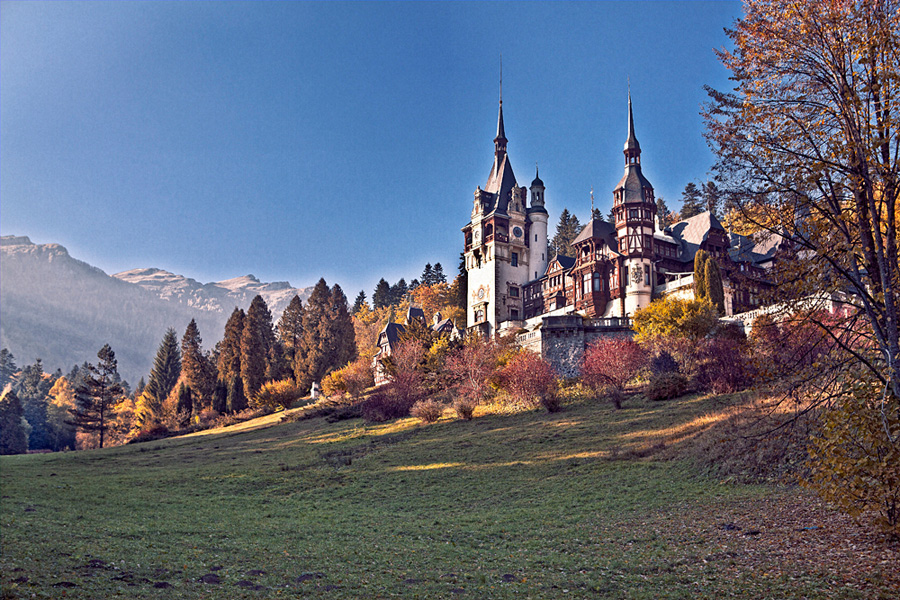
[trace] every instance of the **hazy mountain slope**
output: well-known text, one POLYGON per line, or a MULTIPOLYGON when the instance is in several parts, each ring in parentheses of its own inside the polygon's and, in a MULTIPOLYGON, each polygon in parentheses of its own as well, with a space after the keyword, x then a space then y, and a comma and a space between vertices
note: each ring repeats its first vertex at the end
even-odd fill
POLYGON ((269 295, 277 305, 270 307, 279 314, 295 292, 306 298, 309 291, 295 289, 286 284, 263 284, 250 277, 247 286, 222 287, 216 284, 200 284, 196 281, 156 269, 137 270, 113 278, 97 268, 70 256, 65 248, 56 244, 35 245, 26 237, 3 236, 0 246, 0 345, 13 353, 19 366, 29 364, 39 357, 44 360, 45 370, 68 369, 85 361, 96 362, 96 354, 103 344, 109 343, 117 355, 120 373, 132 384, 149 373, 158 346, 167 328, 174 327, 180 337, 192 317, 196 319, 206 348, 210 348, 222 337, 225 322, 236 305, 246 309, 257 292, 269 295))

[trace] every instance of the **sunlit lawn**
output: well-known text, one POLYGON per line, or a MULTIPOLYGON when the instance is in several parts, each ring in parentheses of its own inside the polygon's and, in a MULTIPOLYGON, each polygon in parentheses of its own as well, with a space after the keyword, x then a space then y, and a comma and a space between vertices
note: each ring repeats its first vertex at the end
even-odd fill
POLYGON ((247 597, 358 598, 566 598, 873 597, 893 595, 878 580, 862 593, 801 564, 776 577, 754 569, 753 539, 726 526, 751 503, 798 496, 798 490, 722 483, 699 474, 686 459, 662 459, 661 443, 681 443, 715 420, 707 416, 723 406, 717 398, 689 398, 662 404, 634 400, 621 412, 589 401, 572 403, 561 413, 486 414, 466 423, 446 417, 434 425, 422 425, 412 418, 377 426, 354 420, 331 424, 315 419, 251 430, 216 433, 89 452, 2 458, 2 584, 4 597, 95 598, 247 597))

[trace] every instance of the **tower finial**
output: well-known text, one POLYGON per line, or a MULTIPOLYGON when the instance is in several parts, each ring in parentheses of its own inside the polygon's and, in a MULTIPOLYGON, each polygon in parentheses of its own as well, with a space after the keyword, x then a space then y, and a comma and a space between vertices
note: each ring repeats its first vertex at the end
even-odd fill
POLYGON ((502 107, 502 51, 500 54, 500 61, 499 84, 499 102, 502 107))
POLYGON ((628 89, 628 133, 624 149, 626 156, 626 163, 639 163, 640 151, 640 145, 635 136, 631 94, 630 89, 630 80, 629 78, 628 89))
POLYGON ((595 209, 594 204, 594 195, 593 186, 591 186, 590 194, 591 200, 591 219, 595 218, 594 217, 594 213, 595 209))

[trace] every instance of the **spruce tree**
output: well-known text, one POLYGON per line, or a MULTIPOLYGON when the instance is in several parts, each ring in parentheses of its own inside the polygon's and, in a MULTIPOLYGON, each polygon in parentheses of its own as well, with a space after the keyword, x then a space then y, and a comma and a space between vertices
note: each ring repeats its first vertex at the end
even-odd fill
POLYGON ((24 412, 19 398, 12 389, 7 389, 0 399, 0 455, 23 454, 27 452, 28 448, 27 436, 23 424, 24 412))
POLYGON ((269 357, 275 342, 271 313, 261 295, 257 295, 253 300, 247 312, 241 339, 241 377, 243 381, 243 389, 245 396, 252 397, 265 382, 269 363, 269 357))
POLYGON ((694 182, 689 182, 685 187, 682 193, 682 208, 680 216, 682 220, 688 219, 701 213, 705 210, 702 192, 694 182))
POLYGON ((186 329, 182 342, 181 350, 182 354, 182 374, 186 383, 192 391, 193 405, 199 410, 210 404, 216 377, 215 368, 209 358, 202 350, 202 341, 199 330, 194 319, 192 319, 186 329))
POLYGON ((551 257, 557 254, 570 257, 574 256, 574 250, 572 247, 572 243, 578 235, 582 228, 577 217, 564 208, 557 226, 556 233, 550 244, 549 252, 551 257))
MULTIPOLYGON (((366 296, 365 292, 361 290, 357 296, 351 309, 351 314, 354 315, 361 310, 366 303, 366 296)), ((414 280, 414 283, 419 283, 414 280)))
POLYGON ((672 214, 662 196, 658 196, 656 199, 657 215, 661 229, 664 229, 672 224, 672 214))
MULTIPOLYGON (((303 316, 304 326, 303 334, 299 347, 299 355, 295 363, 295 380, 302 391, 307 391, 313 382, 318 381, 324 374, 320 366, 324 361, 327 341, 323 338, 326 331, 323 324, 328 319, 328 309, 331 299, 331 293, 324 278, 318 281, 307 301, 303 316)), ((387 285, 386 281, 382 279, 379 285, 383 282, 387 285)))
POLYGON ((148 382, 143 394, 148 400, 147 404, 154 417, 160 416, 163 403, 174 388, 181 374, 181 354, 178 343, 175 330, 170 327, 165 334, 158 350, 148 382))
MULTIPOLYGON (((467 308, 467 300, 468 272, 466 268, 465 252, 461 252, 458 267, 458 274, 454 281, 455 288, 452 297, 454 305, 464 310, 467 308)), ((465 327, 466 323, 456 324, 461 327, 465 327)))
POLYGON ((422 274, 420 283, 424 286, 429 286, 435 284, 435 274, 432 265, 429 263, 427 263, 424 269, 422 274))
POLYGON ((178 390, 177 412, 189 416, 193 413, 194 409, 193 404, 193 398, 192 389, 184 383, 180 383, 178 390))
POLYGON ((229 383, 235 375, 241 376, 241 339, 244 326, 245 315, 243 309, 235 308, 226 323, 224 335, 219 347, 220 348, 217 363, 218 379, 229 383))
POLYGON ((704 209, 717 217, 719 216, 719 212, 722 204, 722 193, 714 181, 707 181, 702 186, 702 197, 704 209))
POLYGON ((113 351, 107 343, 98 353, 99 362, 96 366, 92 364, 88 365, 88 372, 75 391, 75 408, 69 411, 73 418, 72 423, 78 430, 99 433, 99 447, 104 447, 105 433, 111 426, 116 406, 120 401, 124 391, 117 370, 117 362, 113 351))
POLYGON ((378 283, 372 295, 373 309, 381 308, 390 305, 391 301, 391 286, 383 277, 378 283))
POLYGON ((328 330, 326 335, 334 342, 334 353, 328 362, 328 371, 344 366, 356 358, 357 350, 354 327, 348 306, 347 298, 338 284, 334 284, 331 290, 331 295, 329 307, 329 317, 327 323, 328 330))
POLYGON ((24 417, 31 427, 29 434, 28 447, 33 450, 44 449, 51 449, 52 435, 48 421, 49 392, 55 381, 45 376, 41 359, 36 359, 35 363, 24 368, 19 375, 14 387, 23 409, 24 417))
POLYGON ((227 411, 229 390, 228 385, 225 381, 220 379, 216 381, 213 396, 212 405, 212 409, 218 413, 223 414, 227 411))
POLYGON ((408 286, 405 279, 401 278, 398 282, 390 287, 390 291, 389 298, 390 298, 389 305, 397 305, 401 303, 408 292, 408 286))
POLYGON ((433 269, 434 284, 441 283, 447 283, 446 275, 444 273, 442 265, 439 262, 434 264, 433 269))

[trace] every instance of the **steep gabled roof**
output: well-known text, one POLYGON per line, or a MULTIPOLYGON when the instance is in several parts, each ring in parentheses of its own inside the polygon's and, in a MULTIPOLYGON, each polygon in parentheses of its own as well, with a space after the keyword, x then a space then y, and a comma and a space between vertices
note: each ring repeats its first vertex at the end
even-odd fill
POLYGON ((679 242, 682 248, 682 260, 686 262, 692 260, 702 243, 707 240, 711 231, 718 230, 724 235, 726 231, 715 215, 709 212, 703 212, 687 219, 676 223, 666 229, 674 239, 679 242))
POLYGON ((617 236, 615 227, 611 224, 601 219, 593 218, 581 231, 572 243, 573 246, 592 238, 599 239, 605 242, 608 247, 617 251, 618 247, 617 236))

